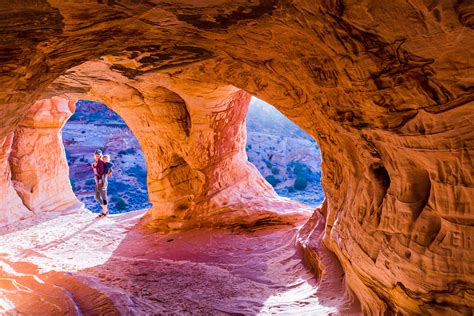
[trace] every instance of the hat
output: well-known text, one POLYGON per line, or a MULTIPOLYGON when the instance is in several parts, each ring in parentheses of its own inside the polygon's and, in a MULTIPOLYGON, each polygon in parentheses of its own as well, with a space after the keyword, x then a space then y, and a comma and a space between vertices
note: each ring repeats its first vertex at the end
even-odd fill
POLYGON ((102 155, 102 151, 100 149, 96 149, 95 154, 99 154, 102 155))

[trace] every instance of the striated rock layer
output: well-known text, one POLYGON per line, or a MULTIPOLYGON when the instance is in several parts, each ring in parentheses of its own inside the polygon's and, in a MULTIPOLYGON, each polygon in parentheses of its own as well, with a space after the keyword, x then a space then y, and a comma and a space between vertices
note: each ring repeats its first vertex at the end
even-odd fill
POLYGON ((0 224, 7 224, 26 217, 31 213, 24 205, 18 194, 15 190, 11 178, 11 171, 10 164, 7 162, 10 155, 14 134, 12 133, 0 139, 0 216, 0 224))
POLYGON ((69 171, 60 130, 74 111, 74 102, 59 98, 37 101, 15 129, 12 148, 9 158, 9 164, 12 171, 12 178, 16 192, 26 207, 34 212, 57 210, 73 210, 84 206, 73 193, 69 179, 69 171))
POLYGON ((0 149, 0 164, 2 179, 0 183, 0 196, 2 197, 0 207, 0 224, 7 224, 17 219, 25 218, 35 212, 50 211, 62 211, 73 210, 83 207, 83 203, 78 200, 72 190, 69 179, 69 171, 61 135, 61 130, 67 120, 75 110, 74 101, 58 98, 37 101, 20 122, 15 131, 3 138, 0 149))
MULTIPOLYGON (((242 196, 250 205, 272 203, 273 193, 253 175, 243 156, 243 120, 248 92, 275 106, 317 140, 323 154, 323 184, 327 199, 322 209, 326 219, 326 232, 322 242, 337 255, 345 272, 347 284, 358 297, 366 314, 382 314, 387 311, 411 314, 435 313, 470 314, 474 305, 473 158, 474 132, 473 60, 470 52, 474 51, 474 8, 471 1, 303 1, 224 1, 167 2, 105 1, 90 4, 56 1, 0 4, 2 38, 0 42, 0 135, 2 139, 13 131, 35 101, 56 96, 87 96, 106 103, 119 113, 136 134, 145 153, 150 174, 149 189, 154 206, 147 216, 149 224, 183 227, 186 219, 195 224, 208 220, 216 209, 218 214, 233 213, 242 196), (225 211, 226 202, 233 206, 225 211)), ((319 240, 321 234, 309 232, 306 240, 319 240)), ((238 224, 247 219, 242 216, 233 216, 230 221, 238 224)))

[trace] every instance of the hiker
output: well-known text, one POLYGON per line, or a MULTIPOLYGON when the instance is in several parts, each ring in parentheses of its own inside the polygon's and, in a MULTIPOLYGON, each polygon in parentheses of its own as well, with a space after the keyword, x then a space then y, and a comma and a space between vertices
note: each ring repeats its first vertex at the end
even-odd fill
POLYGON ((108 213, 107 204, 107 195, 108 181, 108 177, 110 177, 113 170, 113 165, 110 161, 110 155, 104 155, 102 156, 102 160, 104 163, 104 172, 102 177, 103 185, 102 187, 103 195, 106 207, 100 215, 101 216, 106 216, 108 213))
POLYGON ((101 204, 102 209, 101 213, 98 217, 104 216, 108 214, 107 205, 106 189, 104 186, 104 170, 105 164, 102 158, 102 152, 99 148, 95 152, 95 161, 91 165, 94 172, 95 186, 95 197, 97 201, 101 204))
POLYGON ((107 206, 108 206, 107 198, 108 178, 109 177, 110 177, 113 170, 113 165, 110 161, 110 155, 102 155, 102 160, 104 164, 104 172, 102 176, 102 193, 101 195, 103 199, 103 205, 105 205, 105 209, 103 206, 103 210, 99 216, 100 217, 108 215, 109 211, 107 206))

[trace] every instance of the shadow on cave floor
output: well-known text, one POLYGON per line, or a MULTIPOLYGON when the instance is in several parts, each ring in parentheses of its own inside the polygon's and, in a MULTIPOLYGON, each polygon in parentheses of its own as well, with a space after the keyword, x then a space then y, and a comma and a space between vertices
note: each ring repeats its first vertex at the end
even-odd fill
POLYGON ((99 220, 95 219, 95 214, 87 212, 63 215, 27 228, 4 234, 0 240, 0 249, 8 254, 9 261, 26 261, 38 265, 42 272, 55 271, 66 271, 79 278, 92 279, 100 284, 100 291, 107 295, 121 314, 158 314, 162 313, 189 314, 253 314, 282 313, 319 315, 352 311, 350 307, 342 306, 343 289, 342 275, 334 276, 341 279, 339 288, 324 288, 324 284, 319 286, 314 274, 303 263, 303 256, 296 239, 297 227, 274 227, 251 232, 206 229, 164 234, 152 232, 138 227, 137 223, 146 210, 110 216, 99 220))

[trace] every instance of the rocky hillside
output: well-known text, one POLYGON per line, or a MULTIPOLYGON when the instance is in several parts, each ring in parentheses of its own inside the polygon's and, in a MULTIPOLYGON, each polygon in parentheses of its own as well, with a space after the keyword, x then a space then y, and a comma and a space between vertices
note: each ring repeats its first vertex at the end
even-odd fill
MULTIPOLYGON (((113 175, 109 182, 109 199, 111 199, 111 213, 118 213, 128 210, 141 209, 149 206, 146 182, 146 165, 140 145, 123 120, 114 112, 101 103, 82 100, 77 103, 77 110, 63 129, 63 137, 70 170, 70 176, 73 188, 77 196, 89 209, 97 211, 101 209, 94 198, 94 182, 90 165, 93 160, 93 153, 97 147, 110 155, 115 167, 113 175)), ((315 142, 303 131, 274 108, 263 101, 253 98, 250 105, 247 117, 248 142, 246 147, 249 161, 256 165, 259 171, 280 195, 292 198, 310 205, 317 205, 322 202, 324 196, 320 183, 320 166, 321 160, 319 150, 315 142)))
POLYGON ((285 196, 312 205, 319 205, 325 197, 320 183, 321 171, 321 155, 317 144, 311 137, 272 106, 256 98, 252 98, 247 117, 247 153, 249 161, 256 165, 259 171, 281 196, 285 196))

